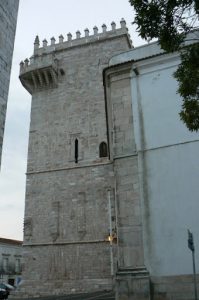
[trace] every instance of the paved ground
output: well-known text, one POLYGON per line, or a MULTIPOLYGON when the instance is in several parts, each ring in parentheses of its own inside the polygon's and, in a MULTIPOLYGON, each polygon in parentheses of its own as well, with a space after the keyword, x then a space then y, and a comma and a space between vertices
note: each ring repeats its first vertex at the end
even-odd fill
MULTIPOLYGON (((113 292, 95 292, 97 293, 79 294, 74 295, 74 294, 62 296, 52 296, 46 297, 32 298, 28 298, 22 300, 116 300, 113 292)), ((23 299, 15 299, 10 296, 8 300, 21 300, 23 299)))

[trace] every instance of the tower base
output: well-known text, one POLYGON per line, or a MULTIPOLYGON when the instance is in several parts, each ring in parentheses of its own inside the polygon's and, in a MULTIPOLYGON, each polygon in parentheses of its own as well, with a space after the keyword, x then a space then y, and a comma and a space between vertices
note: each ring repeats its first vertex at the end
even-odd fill
POLYGON ((134 269, 120 269, 116 274, 116 300, 150 300, 150 281, 149 274, 145 268, 138 268, 134 269))

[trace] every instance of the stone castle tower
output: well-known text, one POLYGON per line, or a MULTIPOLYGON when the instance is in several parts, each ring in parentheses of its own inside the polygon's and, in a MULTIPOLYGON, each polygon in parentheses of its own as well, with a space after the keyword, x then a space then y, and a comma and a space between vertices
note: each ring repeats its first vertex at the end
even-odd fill
POLYGON ((129 81, 126 68, 112 77, 111 70, 108 75, 114 89, 105 91, 103 85, 103 71, 108 65, 108 61, 113 55, 124 52, 132 47, 125 21, 121 19, 121 28, 117 29, 113 21, 110 32, 104 24, 100 34, 96 26, 91 36, 86 28, 84 38, 77 30, 75 40, 69 32, 66 42, 61 34, 58 44, 53 37, 49 46, 45 39, 41 48, 37 36, 34 45, 34 55, 20 64, 20 79, 23 85, 32 95, 32 102, 28 159, 24 230, 24 286, 22 290, 27 295, 65 294, 96 291, 114 290, 116 286, 117 299, 124 299, 122 295, 126 293, 130 286, 138 293, 148 288, 147 274, 143 266, 143 255, 137 162, 137 158, 133 134, 133 124, 129 81), (112 104, 107 102, 107 92, 112 94, 112 104), (136 277, 136 283, 131 283, 133 276, 136 277), (140 289, 141 283, 144 288, 140 289))

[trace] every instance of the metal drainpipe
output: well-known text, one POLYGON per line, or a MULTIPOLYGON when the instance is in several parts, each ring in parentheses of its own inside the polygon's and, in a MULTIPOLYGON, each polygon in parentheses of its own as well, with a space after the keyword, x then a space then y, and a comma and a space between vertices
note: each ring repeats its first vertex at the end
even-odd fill
MULTIPOLYGON (((112 236, 112 232, 113 234, 112 227, 112 221, 111 206, 111 191, 110 189, 106 192, 108 192, 108 207, 109 223, 109 234, 111 238, 112 236)), ((112 237, 109 242, 110 242, 110 255, 111 269, 111 273, 112 277, 114 275, 113 260, 113 248, 112 237)))

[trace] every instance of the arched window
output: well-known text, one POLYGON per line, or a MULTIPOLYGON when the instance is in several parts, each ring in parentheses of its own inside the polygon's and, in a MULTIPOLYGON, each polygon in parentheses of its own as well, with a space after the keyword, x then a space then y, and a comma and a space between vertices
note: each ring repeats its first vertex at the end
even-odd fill
POLYGON ((78 163, 78 139, 75 139, 75 163, 78 163))
POLYGON ((108 152, 107 145, 105 142, 101 142, 99 146, 99 157, 107 157, 108 156, 108 152))

